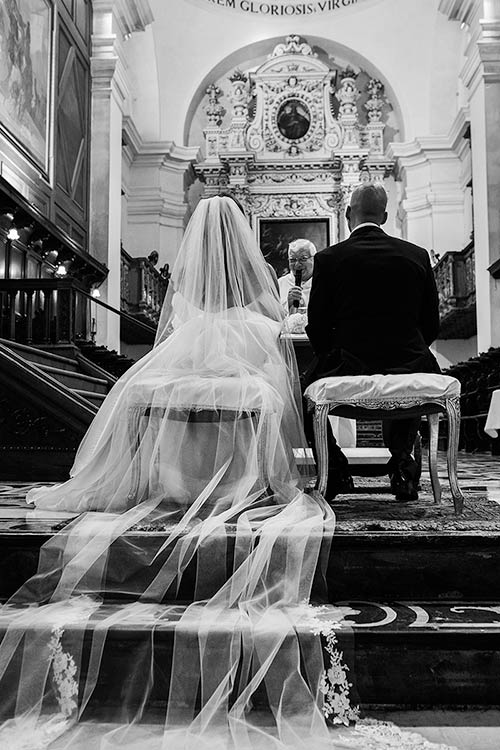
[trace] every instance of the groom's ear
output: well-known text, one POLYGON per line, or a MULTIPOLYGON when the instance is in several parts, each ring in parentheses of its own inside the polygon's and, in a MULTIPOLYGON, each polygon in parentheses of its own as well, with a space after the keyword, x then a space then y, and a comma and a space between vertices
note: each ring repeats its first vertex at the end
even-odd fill
POLYGON ((351 205, 347 206, 345 214, 346 218, 349 228, 350 228, 351 207, 352 206, 349 206, 351 205))

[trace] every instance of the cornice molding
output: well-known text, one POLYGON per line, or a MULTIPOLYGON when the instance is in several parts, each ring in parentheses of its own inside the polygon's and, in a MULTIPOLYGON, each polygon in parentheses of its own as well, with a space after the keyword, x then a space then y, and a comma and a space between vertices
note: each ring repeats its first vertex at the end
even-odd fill
POLYGON ((464 84, 468 90, 472 93, 480 82, 481 80, 481 60, 477 43, 474 43, 469 50, 464 64, 460 74, 464 84))
POLYGON ((459 108, 448 134, 448 139, 452 149, 459 153, 463 147, 464 141, 463 137, 470 124, 470 110, 468 105, 459 108))
POLYGON ((128 38, 132 33, 144 31, 155 19, 148 0, 115 0, 114 7, 114 12, 118 27, 123 37, 128 38))
POLYGON ((478 0, 441 0, 438 10, 447 16, 449 20, 454 20, 463 23, 468 23, 472 14, 476 8, 478 0))
POLYGON ((477 42, 478 54, 483 67, 482 76, 486 83, 496 83, 500 82, 500 21, 495 24, 496 29, 495 36, 481 39, 477 42))
POLYGON ((126 40, 134 31, 143 31, 147 25, 153 21, 153 17, 148 0, 93 0, 93 12, 92 55, 91 59, 92 71, 92 78, 99 78, 99 82, 95 87, 93 82, 94 89, 109 90, 112 78, 115 85, 115 92, 122 109, 130 97, 131 85, 126 63, 126 53, 125 46, 126 40), (106 76, 108 76, 108 85, 104 85, 106 76), (105 60, 110 61, 106 70, 105 60), (94 61, 103 61, 99 63, 94 61))
POLYGON ((175 199, 172 193, 167 193, 159 187, 130 187, 127 196, 127 216, 134 224, 150 224, 153 217, 157 222, 163 223, 165 219, 170 219, 176 222, 181 222, 185 219, 186 213, 186 204, 183 200, 175 199))
POLYGON ((117 56, 111 55, 107 55, 104 57, 91 57, 90 64, 92 93, 102 98, 103 95, 109 96, 112 89, 112 83, 118 60, 117 56))
POLYGON ((191 163, 201 158, 200 148, 196 146, 179 146, 173 141, 144 141, 137 129, 131 117, 125 116, 123 120, 123 131, 125 143, 130 153, 131 163, 140 162, 144 165, 162 167, 183 170, 191 163))
POLYGON ((470 122, 470 114, 468 106, 459 109, 447 135, 423 136, 408 142, 394 142, 388 145, 388 155, 390 159, 398 160, 401 166, 417 166, 430 161, 441 160, 452 160, 460 157, 463 152, 464 146, 463 136, 470 122))

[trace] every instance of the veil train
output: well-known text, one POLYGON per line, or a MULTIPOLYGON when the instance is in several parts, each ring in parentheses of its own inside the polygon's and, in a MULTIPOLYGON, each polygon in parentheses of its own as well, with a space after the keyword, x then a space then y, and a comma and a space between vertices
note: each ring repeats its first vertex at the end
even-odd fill
POLYGON ((272 279, 246 220, 231 198, 217 197, 201 201, 189 223, 174 267, 153 350, 131 368, 112 388, 81 444, 68 482, 30 491, 28 499, 40 514, 62 509, 78 515, 41 548, 38 572, 0 610, 0 719, 0 746, 9 750, 45 748, 80 750, 310 750, 439 748, 386 723, 359 722, 350 702, 350 687, 341 649, 351 641, 348 628, 324 621, 335 608, 311 606, 310 601, 324 596, 325 574, 335 522, 334 513, 318 493, 305 494, 292 449, 305 447, 297 369, 289 341, 279 338, 284 315, 272 279))

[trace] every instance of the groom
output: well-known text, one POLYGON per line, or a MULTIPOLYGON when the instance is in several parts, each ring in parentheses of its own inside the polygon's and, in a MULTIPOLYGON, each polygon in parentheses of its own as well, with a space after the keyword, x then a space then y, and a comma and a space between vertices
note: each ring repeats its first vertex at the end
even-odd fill
MULTIPOLYGON (((434 276, 427 251, 404 240, 387 235, 381 228, 387 218, 387 196, 383 186, 367 183, 354 190, 346 216, 351 233, 349 238, 316 254, 308 312, 307 332, 318 361, 311 380, 337 375, 440 372, 439 367, 429 348, 439 331, 438 296, 434 276)), ((390 451, 389 471, 392 491, 400 501, 417 499, 417 466, 411 454, 420 423, 420 417, 401 420, 384 420, 383 429, 384 442, 390 451)), ((332 462, 327 492, 327 500, 342 490, 345 479, 345 466, 339 456, 340 450, 330 435, 332 462), (334 476, 338 466, 344 467, 344 476, 340 485, 334 476)))

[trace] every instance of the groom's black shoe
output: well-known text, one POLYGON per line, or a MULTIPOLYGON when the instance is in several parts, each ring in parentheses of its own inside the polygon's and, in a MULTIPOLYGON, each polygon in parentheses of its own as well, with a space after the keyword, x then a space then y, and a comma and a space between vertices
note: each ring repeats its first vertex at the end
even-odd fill
POLYGON ((397 501, 404 502, 414 501, 418 499, 418 482, 412 478, 402 469, 398 467, 391 476, 391 491, 395 496, 397 501))
POLYGON ((325 494, 325 500, 328 502, 332 501, 338 494, 348 494, 354 491, 354 483, 351 475, 346 473, 339 475, 337 471, 329 471, 326 491, 325 494))

